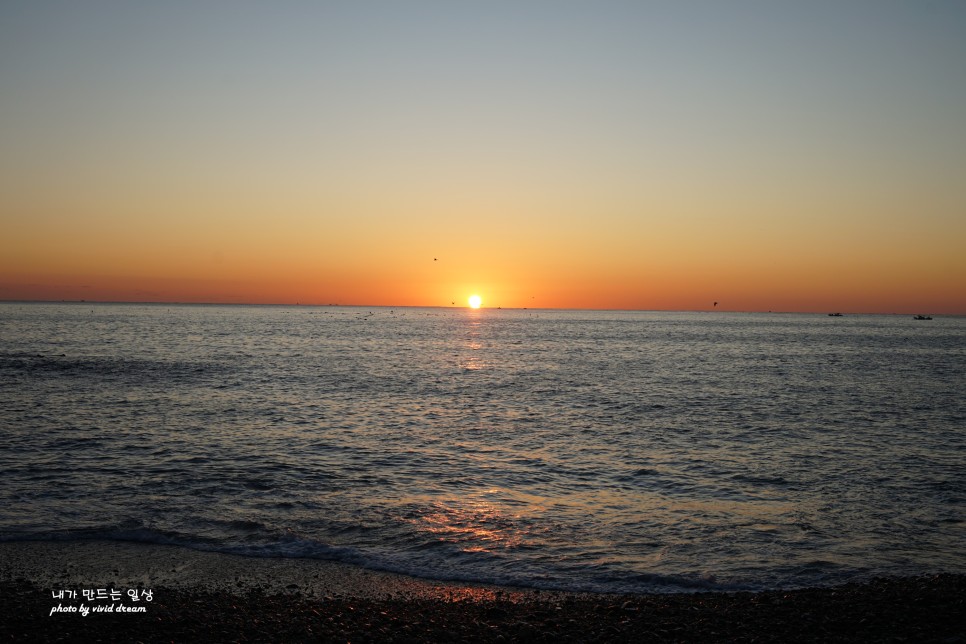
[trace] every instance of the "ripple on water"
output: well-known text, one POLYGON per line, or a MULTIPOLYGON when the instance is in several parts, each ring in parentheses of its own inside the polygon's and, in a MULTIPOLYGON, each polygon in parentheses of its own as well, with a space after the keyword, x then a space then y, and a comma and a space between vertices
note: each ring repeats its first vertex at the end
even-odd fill
POLYGON ((966 321, 951 317, 926 328, 889 316, 850 316, 847 324, 822 316, 588 312, 479 311, 410 309, 405 316, 380 309, 97 305, 93 324, 89 306, 0 304, 0 420, 11 447, 0 452, 4 483, 0 493, 0 539, 107 537, 173 543, 260 556, 319 556, 433 577, 605 590, 736 588, 829 583, 862 575, 965 570, 962 515, 966 490, 962 475, 966 321))

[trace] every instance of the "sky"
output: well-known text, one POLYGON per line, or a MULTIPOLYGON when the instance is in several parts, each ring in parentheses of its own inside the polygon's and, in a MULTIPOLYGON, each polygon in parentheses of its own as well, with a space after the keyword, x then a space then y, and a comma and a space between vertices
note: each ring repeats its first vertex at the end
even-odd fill
POLYGON ((0 299, 462 306, 476 293, 487 307, 706 310, 851 312, 966 313, 966 2, 951 1, 546 1, 122 2, 0 2, 0 299))

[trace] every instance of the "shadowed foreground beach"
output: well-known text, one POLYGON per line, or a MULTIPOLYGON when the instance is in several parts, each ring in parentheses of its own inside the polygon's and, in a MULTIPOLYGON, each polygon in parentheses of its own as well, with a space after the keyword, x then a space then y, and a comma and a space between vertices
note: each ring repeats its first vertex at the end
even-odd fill
POLYGON ((30 542, 0 544, 0 597, 3 603, 0 632, 3 641, 248 641, 698 641, 966 641, 966 576, 952 575, 876 580, 831 588, 749 593, 705 593, 626 596, 557 593, 426 581, 314 560, 265 560, 193 551, 175 547, 111 542, 30 542), (63 589, 65 597, 52 596, 63 589))

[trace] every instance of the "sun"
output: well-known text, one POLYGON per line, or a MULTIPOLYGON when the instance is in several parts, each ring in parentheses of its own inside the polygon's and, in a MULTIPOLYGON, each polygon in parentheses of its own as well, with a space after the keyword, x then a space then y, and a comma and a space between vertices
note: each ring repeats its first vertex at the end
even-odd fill
POLYGON ((468 303, 470 308, 477 309, 481 307, 482 301, 481 296, 473 294, 468 299, 468 303))

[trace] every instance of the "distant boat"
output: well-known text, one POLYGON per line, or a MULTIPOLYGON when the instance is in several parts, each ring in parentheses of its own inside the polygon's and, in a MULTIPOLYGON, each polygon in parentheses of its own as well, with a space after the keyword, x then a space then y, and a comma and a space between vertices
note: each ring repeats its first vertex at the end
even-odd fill
POLYGON ((841 317, 844 315, 841 313, 835 312, 837 313, 829 313, 828 316, 833 317, 841 317))
POLYGON ((931 320, 934 319, 930 316, 917 315, 912 319, 917 320, 931 320))

